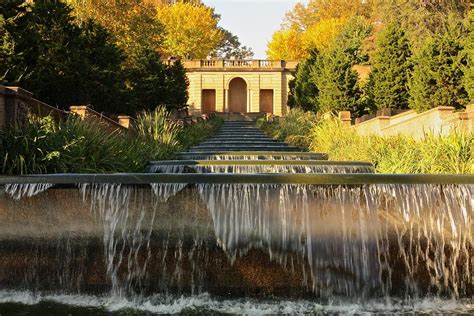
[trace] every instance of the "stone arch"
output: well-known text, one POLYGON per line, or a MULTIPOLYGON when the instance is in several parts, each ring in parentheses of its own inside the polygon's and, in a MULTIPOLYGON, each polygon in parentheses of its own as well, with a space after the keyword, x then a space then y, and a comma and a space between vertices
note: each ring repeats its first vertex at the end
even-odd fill
POLYGON ((234 77, 229 81, 228 88, 229 86, 228 94, 229 92, 228 101, 228 108, 229 112, 238 112, 243 113, 247 112, 247 91, 248 87, 247 83, 243 78, 239 77, 234 77))

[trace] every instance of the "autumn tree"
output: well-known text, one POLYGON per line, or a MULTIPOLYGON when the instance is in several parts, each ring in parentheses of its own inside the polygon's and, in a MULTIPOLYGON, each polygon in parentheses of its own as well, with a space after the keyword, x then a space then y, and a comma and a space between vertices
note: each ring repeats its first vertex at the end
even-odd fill
POLYGON ((158 51, 161 45, 164 30, 162 25, 156 18, 156 5, 148 1, 140 0, 121 1, 111 0, 65 0, 74 8, 74 12, 80 25, 91 19, 103 26, 113 34, 117 45, 124 50, 129 61, 141 54, 143 49, 154 49, 158 51))
POLYGON ((304 50, 309 52, 314 49, 323 52, 328 50, 333 44, 334 40, 341 30, 345 24, 345 20, 340 18, 331 18, 322 20, 318 23, 311 26, 302 34, 303 46, 304 50))
POLYGON ((195 58, 199 59, 206 58, 213 50, 217 48, 223 37, 223 32, 217 25, 219 20, 214 13, 213 9, 200 4, 178 2, 172 5, 164 5, 159 7, 157 13, 157 19, 164 27, 165 33, 163 41, 163 50, 166 55, 182 58, 195 58))
POLYGON ((271 40, 268 44, 266 53, 269 59, 290 59, 297 60, 305 58, 307 54, 302 44, 302 37, 300 32, 293 28, 286 30, 281 30, 274 33, 271 40))

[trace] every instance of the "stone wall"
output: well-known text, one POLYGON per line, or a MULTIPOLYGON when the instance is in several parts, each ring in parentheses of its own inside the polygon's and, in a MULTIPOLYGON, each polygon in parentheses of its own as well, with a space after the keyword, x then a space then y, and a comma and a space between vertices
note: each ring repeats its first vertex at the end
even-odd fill
MULTIPOLYGON (((464 111, 457 111, 452 107, 438 107, 421 113, 417 113, 411 110, 395 115, 391 116, 383 111, 380 115, 362 122, 356 120, 356 124, 349 126, 353 129, 360 135, 367 135, 374 134, 382 136, 391 136, 400 134, 413 136, 416 139, 420 139, 429 133, 441 136, 445 136, 454 131, 466 133, 474 133, 474 104, 470 104, 464 111)), ((339 115, 348 126, 351 121, 347 119, 348 113, 345 112, 339 115)))

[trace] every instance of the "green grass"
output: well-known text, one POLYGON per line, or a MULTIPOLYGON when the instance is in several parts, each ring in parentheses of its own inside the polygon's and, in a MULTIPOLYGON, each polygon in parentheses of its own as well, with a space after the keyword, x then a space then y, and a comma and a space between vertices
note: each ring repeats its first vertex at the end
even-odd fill
MULTIPOLYGON (((294 127, 294 122, 299 120, 292 117, 288 123, 286 118, 274 123, 267 122, 261 125, 267 132, 273 135, 275 129, 290 131, 283 140, 293 139, 305 139, 309 151, 328 153, 329 160, 353 160, 370 162, 374 165, 378 173, 402 173, 453 174, 474 174, 474 135, 454 132, 447 136, 442 137, 428 133, 423 140, 416 140, 412 137, 403 135, 387 137, 373 136, 360 136, 353 130, 343 126, 337 118, 331 117, 323 119, 313 119, 311 129, 294 127)), ((302 120, 306 120, 309 115, 293 112, 293 116, 298 115, 303 116, 302 120)))

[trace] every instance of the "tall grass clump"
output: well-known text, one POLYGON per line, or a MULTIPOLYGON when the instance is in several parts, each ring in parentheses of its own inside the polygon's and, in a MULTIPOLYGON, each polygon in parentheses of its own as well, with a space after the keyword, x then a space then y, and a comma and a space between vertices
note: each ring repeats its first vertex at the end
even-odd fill
POLYGON ((321 121, 312 129, 310 151, 326 152, 331 160, 357 160, 371 162, 379 173, 416 173, 439 174, 465 174, 474 173, 474 135, 462 133, 455 131, 444 137, 427 133, 423 139, 417 140, 410 136, 403 135, 384 137, 374 135, 368 136, 359 136, 354 130, 344 127, 337 118, 332 117, 321 121))
POLYGON ((224 119, 217 117, 213 117, 206 121, 201 121, 193 125, 187 126, 185 128, 181 129, 177 136, 177 139, 179 144, 180 150, 185 150, 203 141, 211 136, 216 133, 223 123, 224 119))
POLYGON ((148 141, 142 137, 130 137, 118 130, 113 131, 97 122, 82 121, 78 116, 70 116, 66 121, 56 122, 50 116, 41 118, 30 116, 26 122, 11 127, 0 132, 0 144, 1 174, 8 174, 78 173, 135 172, 143 170, 150 157, 160 157, 162 153, 161 147, 148 141))
POLYGON ((257 126, 263 130, 264 132, 272 137, 303 149, 307 149, 311 143, 310 132, 317 121, 316 113, 312 112, 306 112, 298 108, 290 110, 284 119, 280 118, 274 118, 270 120, 265 117, 259 118, 257 121, 257 126))

